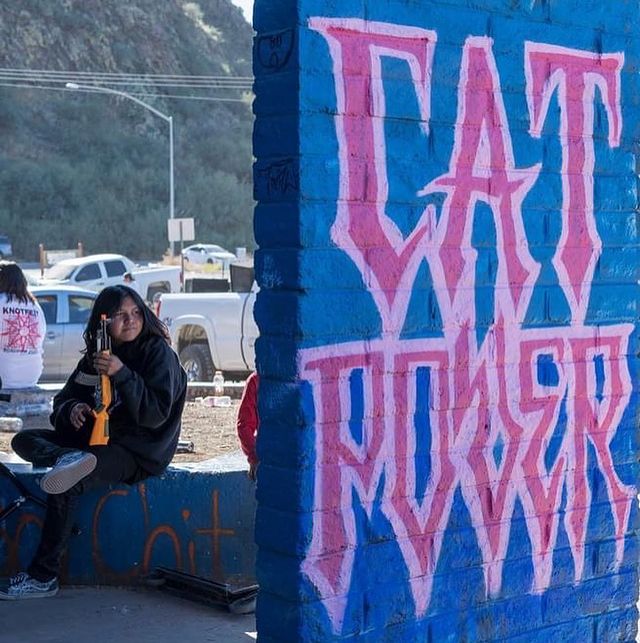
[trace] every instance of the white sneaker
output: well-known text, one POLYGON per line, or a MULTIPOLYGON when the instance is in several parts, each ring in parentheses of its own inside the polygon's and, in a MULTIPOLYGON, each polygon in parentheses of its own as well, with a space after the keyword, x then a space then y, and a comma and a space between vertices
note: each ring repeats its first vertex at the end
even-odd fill
POLYGON ((72 451, 61 456, 51 470, 44 475, 40 482, 42 490, 49 494, 62 494, 68 490, 81 480, 90 474, 95 469, 97 462, 96 456, 91 453, 80 451, 72 451))
POLYGON ((57 578, 54 578, 48 581, 38 581, 25 572, 21 572, 8 580, 8 584, 4 583, 0 584, 0 600, 17 600, 48 597, 56 595, 59 588, 57 578))

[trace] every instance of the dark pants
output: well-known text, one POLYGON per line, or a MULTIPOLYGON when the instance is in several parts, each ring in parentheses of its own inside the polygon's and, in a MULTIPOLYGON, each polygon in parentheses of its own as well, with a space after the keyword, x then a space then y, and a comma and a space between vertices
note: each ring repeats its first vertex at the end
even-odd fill
POLYGON ((93 472, 63 494, 48 495, 46 513, 39 546, 34 558, 27 571, 34 578, 41 581, 46 581, 59 575, 61 560, 65 552, 72 530, 75 511, 81 495, 97 487, 109 484, 124 482, 132 484, 149 476, 139 465, 132 453, 117 445, 95 446, 90 447, 86 445, 86 439, 79 431, 75 436, 71 433, 64 434, 57 430, 27 430, 16 434, 12 441, 12 447, 19 456, 39 467, 52 467, 60 456, 71 451, 81 450, 93 453, 97 459, 97 465, 93 472))

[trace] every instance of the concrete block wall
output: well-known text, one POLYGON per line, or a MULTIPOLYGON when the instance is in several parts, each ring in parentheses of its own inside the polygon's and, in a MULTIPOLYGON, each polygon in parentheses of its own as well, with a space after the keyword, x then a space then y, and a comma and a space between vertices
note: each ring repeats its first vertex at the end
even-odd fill
MULTIPOLYGON (((254 489, 246 474, 246 459, 239 453, 203 462, 170 467, 161 477, 155 477, 133 486, 117 485, 88 494, 82 499, 76 517, 79 534, 73 536, 63 567, 62 579, 64 583, 83 585, 124 585, 137 584, 158 565, 205 578, 241 586, 254 583, 256 550, 253 537, 255 508, 254 489)), ((24 570, 31 560, 39 542, 44 511, 30 501, 0 523, 0 575, 5 576, 24 570)), ((0 477, 0 509, 8 506, 18 495, 17 488, 5 477, 0 477)), ((43 496, 37 484, 44 470, 15 473, 34 495, 43 496)))
POLYGON ((636 2, 460 0, 255 0, 255 128, 254 135, 258 298, 255 313, 261 332, 256 358, 261 376, 257 529, 259 593, 258 614, 259 641, 634 641, 636 636, 638 586, 637 435, 637 291, 638 7, 636 2))

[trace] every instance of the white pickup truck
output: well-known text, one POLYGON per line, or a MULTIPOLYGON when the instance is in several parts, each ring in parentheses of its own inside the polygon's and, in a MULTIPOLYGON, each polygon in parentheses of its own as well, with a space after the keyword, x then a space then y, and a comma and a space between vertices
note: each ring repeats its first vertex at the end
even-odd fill
POLYGON ((156 293, 180 292, 181 286, 181 268, 177 266, 153 266, 143 267, 137 265, 127 257, 117 254, 97 254, 62 260, 46 270, 43 277, 38 280, 38 284, 48 286, 55 284, 75 285, 95 291, 99 291, 106 286, 124 284, 123 276, 126 272, 130 272, 134 278, 135 287, 144 299, 151 302, 156 293))
POLYGON ((244 377, 255 368, 255 344, 258 334, 258 329, 253 316, 253 309, 257 291, 252 267, 231 265, 231 292, 163 294, 159 301, 158 315, 167 325, 171 334, 172 344, 177 353, 190 381, 211 381, 216 370, 221 370, 229 377, 244 377))

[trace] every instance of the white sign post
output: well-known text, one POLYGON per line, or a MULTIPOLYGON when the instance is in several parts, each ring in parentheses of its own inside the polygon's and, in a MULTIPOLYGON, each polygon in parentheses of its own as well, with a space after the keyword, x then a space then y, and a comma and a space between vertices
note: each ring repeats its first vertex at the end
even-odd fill
POLYGON ((181 272, 181 289, 184 290, 184 266, 183 243, 185 241, 193 241, 195 238, 194 218, 175 218, 168 220, 168 238, 169 242, 180 241, 181 272))

